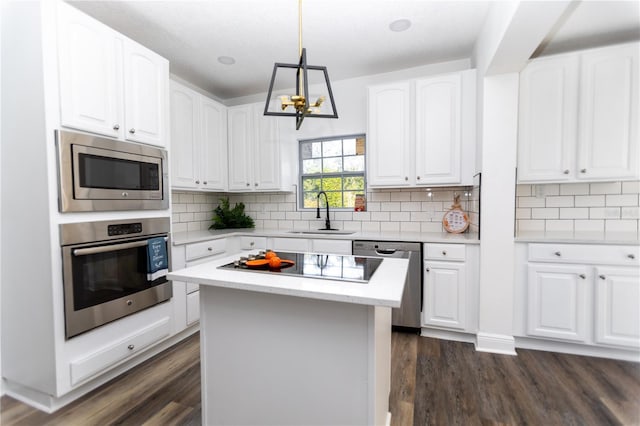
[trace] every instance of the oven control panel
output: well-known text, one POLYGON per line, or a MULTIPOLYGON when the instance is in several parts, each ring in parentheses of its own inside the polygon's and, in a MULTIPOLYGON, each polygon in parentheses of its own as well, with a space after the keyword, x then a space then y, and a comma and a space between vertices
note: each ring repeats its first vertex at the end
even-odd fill
POLYGON ((134 223, 111 225, 108 226, 108 235, 111 236, 124 235, 140 233, 142 232, 142 223, 138 222, 139 223, 134 223))

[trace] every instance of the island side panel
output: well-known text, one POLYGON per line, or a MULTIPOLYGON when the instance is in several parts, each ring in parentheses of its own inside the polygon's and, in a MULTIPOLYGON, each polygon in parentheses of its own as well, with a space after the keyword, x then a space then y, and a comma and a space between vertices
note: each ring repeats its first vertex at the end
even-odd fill
POLYGON ((369 412, 372 416, 368 423, 374 425, 390 425, 389 401, 391 382, 391 334, 392 314, 391 308, 377 306, 369 311, 369 319, 370 323, 369 332, 369 359, 370 377, 373 378, 375 385, 370 388, 370 400, 374 405, 370 408, 369 412))
POLYGON ((372 374, 376 367, 370 365, 371 338, 376 321, 370 321, 376 307, 206 286, 201 286, 202 398, 203 424, 285 425, 318 424, 365 425, 376 415, 373 411, 376 382, 372 374))

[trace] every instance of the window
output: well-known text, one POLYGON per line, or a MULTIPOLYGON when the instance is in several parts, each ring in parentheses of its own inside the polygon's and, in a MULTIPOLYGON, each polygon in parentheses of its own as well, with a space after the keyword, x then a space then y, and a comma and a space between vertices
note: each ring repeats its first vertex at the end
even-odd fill
POLYGON ((317 207, 317 197, 320 190, 326 192, 330 207, 334 208, 353 209, 357 194, 365 194, 365 135, 351 135, 342 137, 336 137, 299 141, 300 165, 300 206, 305 209, 317 207))

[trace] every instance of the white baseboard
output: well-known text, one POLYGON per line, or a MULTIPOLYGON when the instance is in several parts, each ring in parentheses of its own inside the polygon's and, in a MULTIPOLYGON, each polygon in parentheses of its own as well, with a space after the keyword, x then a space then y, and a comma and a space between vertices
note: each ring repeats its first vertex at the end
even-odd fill
POLYGON ((475 334, 437 329, 433 328, 426 328, 422 327, 420 334, 421 336, 446 340, 462 342, 469 343, 475 343, 476 339, 475 334))
POLYGON ((385 425, 387 426, 391 426, 391 414, 389 411, 387 414, 385 425))
POLYGON ((570 354, 628 361, 640 363, 640 352, 636 349, 626 349, 573 343, 556 341, 548 339, 541 339, 522 337, 516 337, 515 340, 518 348, 570 354))
POLYGON ((477 351, 486 352, 509 355, 517 355, 515 348, 515 340, 513 336, 490 333, 479 332, 476 337, 475 347, 477 351))

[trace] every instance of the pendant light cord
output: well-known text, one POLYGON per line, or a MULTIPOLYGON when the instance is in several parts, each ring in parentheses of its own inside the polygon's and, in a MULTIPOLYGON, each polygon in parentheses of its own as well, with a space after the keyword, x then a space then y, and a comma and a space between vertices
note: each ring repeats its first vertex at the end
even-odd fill
MULTIPOLYGON (((298 4, 299 14, 298 18, 299 28, 298 40, 299 48, 298 58, 300 59, 302 56, 302 0, 298 0, 298 4)), ((298 69, 298 73, 299 79, 298 77, 299 84, 298 91, 299 95, 307 97, 303 90, 304 85, 302 71, 301 69, 298 69)))

